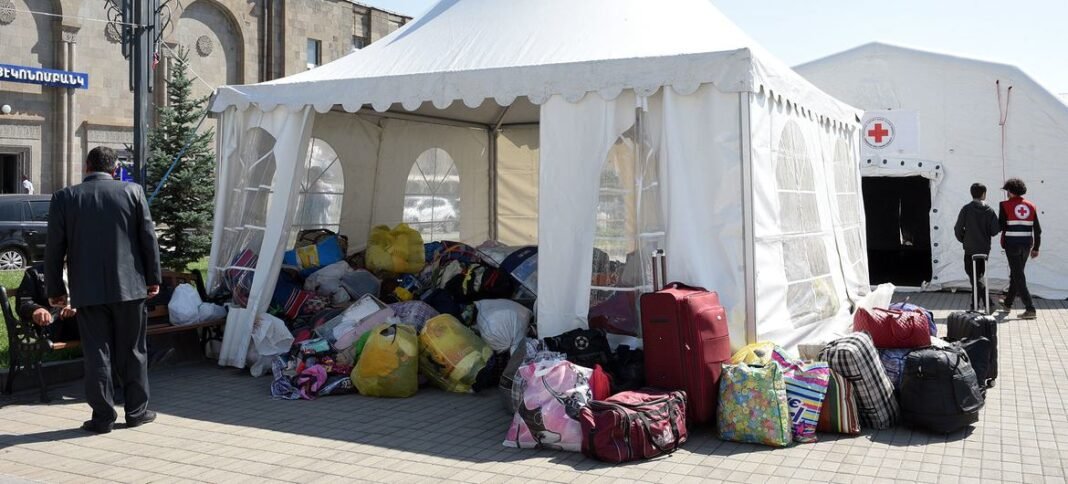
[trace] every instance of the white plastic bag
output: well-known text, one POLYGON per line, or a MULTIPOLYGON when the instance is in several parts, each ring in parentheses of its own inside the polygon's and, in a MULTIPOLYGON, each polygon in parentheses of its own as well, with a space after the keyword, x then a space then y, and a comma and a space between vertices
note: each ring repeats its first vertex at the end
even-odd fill
POLYGON ((341 283, 341 278, 347 274, 354 271, 345 260, 326 266, 309 276, 304 283, 304 289, 310 291, 317 293, 319 295, 331 298, 333 304, 342 304, 351 300, 347 291, 345 291, 341 283))
POLYGON ((475 303, 477 310, 477 319, 476 326, 483 339, 487 342, 494 352, 513 351, 526 335, 530 321, 533 315, 529 309, 513 301, 512 300, 483 300, 475 303))
POLYGON ((252 376, 260 376, 270 371, 272 358, 278 355, 288 353, 293 343, 294 339, 282 320, 268 314, 261 314, 255 320, 252 331, 252 338, 249 348, 246 361, 251 368, 252 376))
POLYGON ((200 323, 215 320, 225 319, 227 315, 226 307, 212 303, 204 302, 200 304, 198 309, 197 322, 200 323))
POLYGON ((198 322, 198 313, 202 301, 195 287, 189 284, 180 284, 175 289, 168 306, 169 319, 172 325, 180 326, 194 324, 198 322))

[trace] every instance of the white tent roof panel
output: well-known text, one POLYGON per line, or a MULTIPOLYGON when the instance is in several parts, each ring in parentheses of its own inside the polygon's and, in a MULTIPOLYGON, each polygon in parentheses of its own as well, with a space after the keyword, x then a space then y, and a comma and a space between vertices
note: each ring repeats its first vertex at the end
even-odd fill
POLYGON ((482 106, 485 99, 494 99, 498 105, 508 105, 524 95, 537 105, 556 93, 574 102, 593 91, 610 100, 627 88, 646 95, 668 85, 681 94, 692 94, 701 84, 712 83, 725 92, 758 91, 763 88, 821 116, 845 123, 855 122, 856 111, 821 92, 765 51, 718 11, 709 0, 676 0, 652 3, 644 0, 539 0, 443 0, 423 16, 370 46, 316 69, 257 85, 221 87, 212 109, 219 111, 234 105, 244 108, 251 102, 268 111, 281 104, 292 109, 310 105, 322 113, 339 104, 352 113, 367 104, 382 112, 399 102, 410 112, 429 102, 442 111, 460 99, 469 109, 482 106))

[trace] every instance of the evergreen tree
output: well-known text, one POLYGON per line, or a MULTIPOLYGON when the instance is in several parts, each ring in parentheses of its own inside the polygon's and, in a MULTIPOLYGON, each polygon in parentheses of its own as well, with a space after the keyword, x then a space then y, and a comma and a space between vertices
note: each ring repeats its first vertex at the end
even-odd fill
POLYGON ((210 128, 197 133, 197 126, 206 111, 208 98, 194 98, 192 93, 193 79, 188 77, 188 51, 180 48, 167 87, 168 106, 159 108, 159 124, 149 135, 148 145, 151 151, 147 164, 146 191, 150 195, 162 181, 163 185, 150 207, 156 224, 161 252, 161 263, 164 268, 180 271, 185 270, 189 264, 200 260, 210 252, 215 184, 215 161, 212 146, 214 132, 210 128), (162 178, 187 142, 187 148, 166 180, 162 178))

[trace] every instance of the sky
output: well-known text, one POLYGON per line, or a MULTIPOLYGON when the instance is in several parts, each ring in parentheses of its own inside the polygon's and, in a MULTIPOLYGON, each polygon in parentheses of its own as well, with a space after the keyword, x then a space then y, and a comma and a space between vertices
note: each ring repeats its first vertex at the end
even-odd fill
MULTIPOLYGON (((844 0, 775 0, 760 2, 749 0, 712 0, 718 7, 756 41, 789 65, 797 65, 874 41, 979 59, 1016 65, 1052 92, 1068 97, 1068 0, 892 0, 870 1, 844 0)), ((415 17, 429 9, 437 0, 359 0, 364 3, 415 17)))

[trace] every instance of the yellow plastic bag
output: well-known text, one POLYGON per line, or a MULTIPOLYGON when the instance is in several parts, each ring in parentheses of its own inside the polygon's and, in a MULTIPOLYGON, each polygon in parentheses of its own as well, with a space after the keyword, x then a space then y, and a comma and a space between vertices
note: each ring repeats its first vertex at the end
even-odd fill
POLYGON ((442 314, 427 321, 419 336, 420 350, 419 371, 439 387, 447 391, 462 393, 470 392, 479 372, 484 368, 492 355, 492 350, 488 344, 453 316, 448 314, 442 314))
POLYGON ((764 365, 772 362, 772 355, 776 346, 774 342, 764 341, 747 345, 736 352, 731 358, 730 363, 734 365, 744 364, 751 365, 764 365))
POLYGON ((410 397, 418 391, 418 337, 414 328, 406 325, 384 324, 376 327, 372 330, 356 365, 351 374, 351 379, 361 394, 378 397, 410 397))
POLYGON ((366 256, 366 265, 371 271, 401 274, 412 274, 420 272, 425 264, 425 255, 422 237, 417 231, 402 223, 391 230, 388 226, 383 225, 374 227, 371 231, 366 256))

